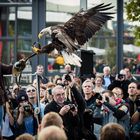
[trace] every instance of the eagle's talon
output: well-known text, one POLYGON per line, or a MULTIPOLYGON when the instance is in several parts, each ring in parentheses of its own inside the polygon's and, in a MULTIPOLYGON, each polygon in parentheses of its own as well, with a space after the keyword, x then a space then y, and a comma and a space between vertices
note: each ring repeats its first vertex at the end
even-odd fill
POLYGON ((34 42, 34 44, 32 46, 32 51, 37 54, 41 53, 41 46, 38 42, 34 42))

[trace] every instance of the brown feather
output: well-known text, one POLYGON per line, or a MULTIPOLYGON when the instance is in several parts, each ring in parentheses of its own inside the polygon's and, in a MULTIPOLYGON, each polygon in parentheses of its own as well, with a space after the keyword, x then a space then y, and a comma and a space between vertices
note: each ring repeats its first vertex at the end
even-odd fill
POLYGON ((70 54, 71 55, 69 59, 72 59, 71 63, 73 63, 79 64, 79 57, 78 60, 72 53, 87 42, 96 32, 100 30, 105 23, 113 17, 109 16, 114 13, 108 12, 104 12, 112 8, 111 4, 104 5, 103 3, 101 4, 96 6, 85 11, 82 9, 77 13, 69 20, 63 25, 52 26, 51 28, 45 28, 47 29, 43 31, 45 32, 46 30, 46 34, 49 33, 51 34, 52 41, 53 42, 41 48, 42 52, 43 53, 49 53, 55 49, 55 48, 64 55, 65 55, 65 58, 68 62, 68 54, 70 54), (76 59, 77 63, 75 61, 76 58, 77 60, 76 59))
POLYGON ((86 11, 81 10, 81 11, 76 14, 68 21, 64 24, 64 26, 65 30, 68 34, 73 40, 76 39, 80 45, 84 45, 88 40, 89 39, 99 30, 100 30, 103 25, 108 21, 106 20, 110 20, 112 17, 108 15, 113 14, 111 13, 104 12, 102 11, 108 10, 114 7, 110 6, 110 4, 104 5, 105 4, 101 4, 97 6, 90 9, 86 11), (71 25, 71 29, 70 27, 71 25))

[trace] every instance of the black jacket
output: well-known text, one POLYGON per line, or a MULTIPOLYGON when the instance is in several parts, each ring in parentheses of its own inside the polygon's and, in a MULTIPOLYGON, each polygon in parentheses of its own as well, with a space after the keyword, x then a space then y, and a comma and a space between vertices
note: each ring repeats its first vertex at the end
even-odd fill
MULTIPOLYGON (((75 140, 79 139, 80 140, 80 135, 76 133, 80 133, 80 129, 82 125, 81 119, 84 111, 85 109, 85 102, 83 97, 82 96, 75 87, 72 87, 71 90, 73 93, 76 103, 78 107, 78 115, 74 116, 73 116, 71 112, 69 112, 63 116, 62 117, 65 129, 69 140, 75 140), (78 139, 77 137, 78 135, 78 139)), ((50 102, 45 108, 44 113, 45 114, 52 111, 55 112, 59 113, 59 112, 61 108, 55 101, 50 102)), ((64 102, 64 105, 70 104, 70 102, 66 102, 68 101, 64 102)))

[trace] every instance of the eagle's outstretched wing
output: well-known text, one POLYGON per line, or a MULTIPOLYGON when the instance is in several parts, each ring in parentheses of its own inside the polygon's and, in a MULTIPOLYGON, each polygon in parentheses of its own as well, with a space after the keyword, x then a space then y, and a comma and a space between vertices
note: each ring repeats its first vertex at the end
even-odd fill
POLYGON ((110 4, 104 5, 103 3, 99 5, 90 9, 86 10, 87 11, 82 10, 74 15, 71 19, 64 24, 64 28, 66 32, 72 39, 77 41, 79 45, 84 45, 96 32, 100 30, 103 25, 109 20, 113 17, 109 15, 113 13, 105 12, 105 11, 110 9, 114 7, 109 5, 112 5, 110 4))
POLYGON ((52 39, 52 43, 49 44, 43 47, 42 48, 40 52, 43 53, 50 53, 53 49, 57 49, 63 56, 66 63, 68 63, 80 66, 81 61, 73 52, 86 43, 96 32, 100 30, 103 25, 109 20, 112 18, 111 14, 115 14, 110 12, 104 12, 114 7, 110 5, 112 4, 103 5, 105 4, 101 4, 99 5, 87 10, 82 10, 77 13, 69 20, 63 25, 59 26, 59 25, 46 28, 45 28, 38 34, 39 38, 46 34, 50 35, 52 39))

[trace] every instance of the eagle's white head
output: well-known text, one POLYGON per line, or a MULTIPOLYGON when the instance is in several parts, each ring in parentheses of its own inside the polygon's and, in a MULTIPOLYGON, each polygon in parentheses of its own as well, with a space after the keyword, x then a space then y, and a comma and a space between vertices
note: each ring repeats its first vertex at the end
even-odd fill
POLYGON ((41 38, 42 38, 43 35, 47 35, 45 36, 49 35, 49 37, 52 33, 51 27, 47 27, 47 28, 42 29, 38 35, 39 40, 41 38))

